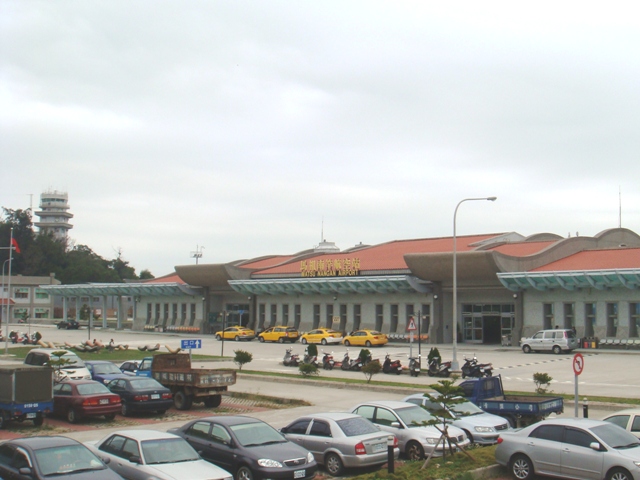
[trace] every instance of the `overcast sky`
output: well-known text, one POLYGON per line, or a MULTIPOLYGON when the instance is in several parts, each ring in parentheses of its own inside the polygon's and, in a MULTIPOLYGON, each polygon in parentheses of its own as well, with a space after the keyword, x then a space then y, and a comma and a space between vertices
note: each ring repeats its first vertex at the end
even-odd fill
POLYGON ((157 276, 172 272, 175 265, 195 263, 190 253, 203 246, 201 263, 217 263, 269 254, 289 254, 316 246, 323 236, 341 248, 404 239, 452 235, 454 207, 463 198, 497 196, 497 202, 466 202, 457 212, 457 234, 504 232, 592 235, 618 225, 621 190, 622 226, 640 232, 640 7, 633 2, 534 2, 320 1, 0 0, 0 152, 2 164, 0 205, 12 209, 37 207, 43 190, 68 191, 73 226, 69 237, 111 260, 119 250, 136 270, 148 269, 157 276))

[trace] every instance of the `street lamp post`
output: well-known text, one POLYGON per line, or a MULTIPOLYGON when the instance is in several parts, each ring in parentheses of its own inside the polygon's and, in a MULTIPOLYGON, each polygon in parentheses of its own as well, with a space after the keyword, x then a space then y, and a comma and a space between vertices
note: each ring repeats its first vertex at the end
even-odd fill
POLYGON ((453 339, 452 365, 451 369, 455 372, 459 371, 459 364, 457 358, 457 250, 456 227, 456 218, 458 209, 462 203, 469 201, 478 201, 483 200, 490 201, 494 201, 498 198, 494 196, 490 197, 468 198, 461 200, 457 205, 454 212, 453 223, 453 287, 452 285, 453 293, 452 329, 453 339))

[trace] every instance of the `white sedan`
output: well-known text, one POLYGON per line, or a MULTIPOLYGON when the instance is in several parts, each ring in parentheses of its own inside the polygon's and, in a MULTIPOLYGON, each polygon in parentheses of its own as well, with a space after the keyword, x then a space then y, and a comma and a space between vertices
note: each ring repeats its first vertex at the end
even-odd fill
POLYGON ((182 438, 173 434, 152 430, 122 430, 111 433, 97 442, 86 442, 86 446, 100 457, 109 459, 108 466, 122 477, 128 480, 146 480, 150 478, 165 480, 234 480, 229 472, 202 459, 198 453, 182 438))

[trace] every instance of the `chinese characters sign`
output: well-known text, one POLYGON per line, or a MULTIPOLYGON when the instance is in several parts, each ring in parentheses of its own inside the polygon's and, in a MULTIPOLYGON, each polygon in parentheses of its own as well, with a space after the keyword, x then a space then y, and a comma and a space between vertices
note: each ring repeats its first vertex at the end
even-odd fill
POLYGON ((355 276, 359 275, 360 267, 360 258, 345 258, 343 259, 328 259, 304 260, 300 262, 300 272, 302 277, 325 277, 348 276, 355 276))

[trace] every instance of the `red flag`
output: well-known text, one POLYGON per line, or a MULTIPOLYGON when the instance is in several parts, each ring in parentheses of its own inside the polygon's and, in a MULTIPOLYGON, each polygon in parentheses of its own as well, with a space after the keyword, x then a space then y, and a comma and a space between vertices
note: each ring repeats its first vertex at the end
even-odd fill
POLYGON ((14 247, 15 251, 19 254, 21 253, 17 240, 14 238, 12 238, 11 241, 12 247, 14 247))

